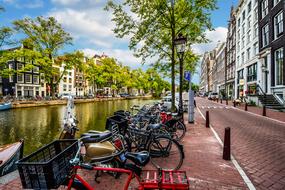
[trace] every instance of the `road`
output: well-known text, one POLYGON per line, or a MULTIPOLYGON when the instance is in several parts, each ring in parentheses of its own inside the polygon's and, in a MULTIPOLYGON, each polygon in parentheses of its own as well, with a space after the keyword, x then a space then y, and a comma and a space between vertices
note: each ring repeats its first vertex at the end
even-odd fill
POLYGON ((256 189, 285 189, 285 123, 274 121, 262 116, 257 116, 235 108, 210 101, 203 98, 196 97, 197 106, 204 116, 207 110, 209 111, 210 119, 210 123, 223 142, 224 136, 224 131, 225 127, 231 127, 231 133, 232 153, 253 183, 256 189))

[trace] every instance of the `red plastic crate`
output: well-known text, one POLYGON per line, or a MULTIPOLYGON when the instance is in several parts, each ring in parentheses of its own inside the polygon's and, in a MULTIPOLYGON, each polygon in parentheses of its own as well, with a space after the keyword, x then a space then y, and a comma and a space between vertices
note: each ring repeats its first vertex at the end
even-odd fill
POLYGON ((188 190, 189 188, 189 184, 186 173, 185 171, 162 171, 160 172, 156 170, 144 170, 141 175, 140 187, 139 188, 140 190, 147 189, 163 189, 182 190, 188 190))

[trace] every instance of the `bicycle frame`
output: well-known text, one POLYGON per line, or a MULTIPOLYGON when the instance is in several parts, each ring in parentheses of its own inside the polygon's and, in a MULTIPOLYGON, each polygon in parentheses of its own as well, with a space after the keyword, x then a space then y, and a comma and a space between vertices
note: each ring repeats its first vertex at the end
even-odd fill
POLYGON ((124 190, 127 190, 132 179, 132 177, 134 174, 137 180, 138 180, 139 177, 132 171, 130 170, 118 168, 113 168, 95 167, 91 167, 87 169, 81 166, 73 166, 74 174, 72 174, 70 179, 68 182, 68 188, 66 189, 70 190, 72 186, 74 179, 76 179, 81 182, 84 187, 89 190, 93 190, 96 188, 94 188, 87 182, 78 174, 77 175, 77 170, 80 169, 91 170, 102 171, 106 171, 115 172, 124 173, 128 174, 128 178, 124 187, 124 190))

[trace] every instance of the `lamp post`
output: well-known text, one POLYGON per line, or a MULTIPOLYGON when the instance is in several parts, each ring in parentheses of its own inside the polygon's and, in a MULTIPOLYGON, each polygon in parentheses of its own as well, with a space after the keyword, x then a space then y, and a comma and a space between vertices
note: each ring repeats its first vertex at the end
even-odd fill
MULTIPOLYGON (((179 59, 180 65, 180 83, 179 100, 179 114, 181 114, 183 118, 183 102, 182 98, 183 82, 183 62, 185 50, 186 46, 187 38, 185 37, 181 34, 180 34, 177 36, 179 37, 174 40, 175 47, 176 45, 177 54, 179 59)), ((174 98, 176 97, 171 97, 174 98)))

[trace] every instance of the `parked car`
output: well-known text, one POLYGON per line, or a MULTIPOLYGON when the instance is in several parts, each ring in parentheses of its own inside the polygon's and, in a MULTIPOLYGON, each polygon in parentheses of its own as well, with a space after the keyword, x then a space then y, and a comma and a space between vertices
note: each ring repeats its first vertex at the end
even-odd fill
MULTIPOLYGON (((164 96, 162 100, 164 104, 163 105, 167 107, 168 110, 171 110, 171 106, 172 96, 164 96)), ((183 101, 183 111, 186 112, 188 111, 188 98, 186 99, 187 98, 183 99, 182 97, 183 101)), ((175 107, 177 111, 179 108, 179 96, 176 96, 175 101, 175 107)))
POLYGON ((60 97, 60 99, 67 99, 72 95, 68 94, 62 94, 60 97))
POLYGON ((125 93, 118 94, 122 97, 129 97, 130 95, 126 93, 125 93))
POLYGON ((208 99, 211 100, 215 100, 219 98, 219 97, 218 93, 214 92, 212 92, 208 95, 208 99))

